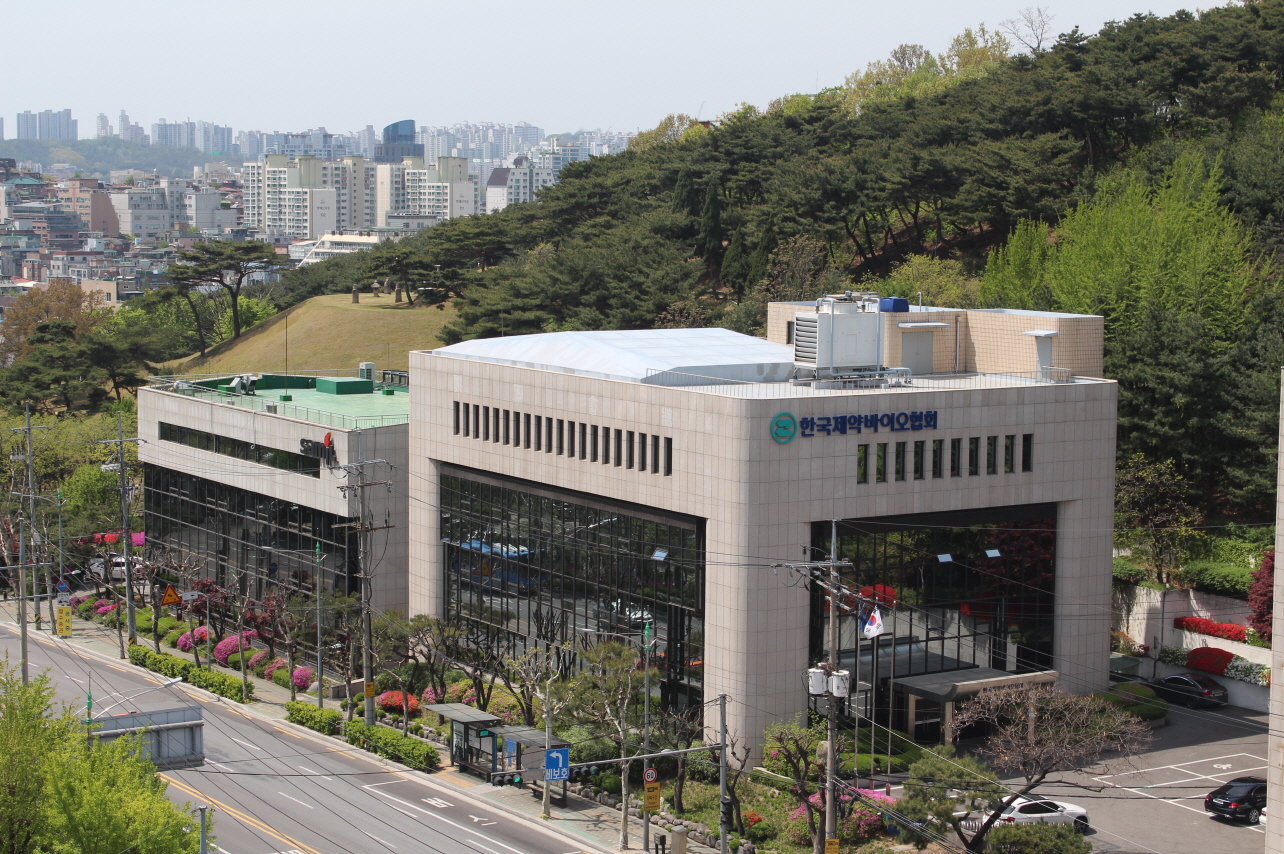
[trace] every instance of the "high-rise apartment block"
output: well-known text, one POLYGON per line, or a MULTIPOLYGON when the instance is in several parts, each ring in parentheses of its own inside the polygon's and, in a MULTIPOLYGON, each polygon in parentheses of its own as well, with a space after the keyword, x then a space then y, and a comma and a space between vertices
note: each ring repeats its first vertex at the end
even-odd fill
POLYGON ((149 145, 152 141, 151 136, 146 133, 141 125, 131 121, 126 111, 121 110, 119 115, 118 134, 119 138, 125 141, 141 145, 149 145))
POLYGON ((536 165, 530 158, 519 155, 513 159, 513 166, 492 169, 486 184, 485 209, 487 213, 494 213, 513 203, 532 201, 540 189, 556 184, 558 175, 550 168, 536 165))
POLYGON ((327 132, 323 126, 300 133, 279 133, 263 134, 263 155, 284 155, 291 160, 301 156, 308 156, 326 160, 336 160, 348 154, 344 137, 327 132))
POLYGON ((78 139, 78 121, 72 118, 69 108, 59 111, 45 110, 35 114, 29 110, 18 114, 16 131, 18 139, 57 140, 73 141, 78 139))
POLYGON ((99 139, 114 137, 115 133, 108 117, 104 113, 100 113, 97 117, 96 122, 96 130, 95 137, 99 139))
POLYGON ((236 224, 235 211, 222 208, 220 194, 213 188, 193 188, 188 181, 175 179, 162 179, 153 187, 137 187, 112 192, 111 201, 118 219, 120 232, 138 237, 154 237, 176 230, 200 230, 230 228, 236 224))
POLYGON ((382 140, 375 148, 375 161, 381 163, 401 163, 406 158, 418 158, 422 160, 424 156, 424 145, 416 141, 415 125, 413 120, 404 120, 388 125, 383 129, 382 140))

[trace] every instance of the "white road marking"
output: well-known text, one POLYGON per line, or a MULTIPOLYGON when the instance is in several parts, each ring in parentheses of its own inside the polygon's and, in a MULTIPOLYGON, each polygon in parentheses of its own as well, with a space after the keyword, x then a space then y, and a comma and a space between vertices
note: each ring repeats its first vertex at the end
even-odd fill
MULTIPOLYGON (((1226 781, 1217 778, 1227 775, 1223 772, 1217 776, 1200 774, 1187 766, 1196 765, 1218 760, 1244 757, 1259 762, 1267 761, 1251 754, 1241 753, 1150 768, 1093 778, 1111 787, 1122 789, 1144 797, 1163 802, 1203 815, 1212 815, 1202 808, 1180 803, 1181 800, 1202 800, 1202 795, 1182 795, 1171 797, 1157 795, 1119 783, 1112 782, 1112 778, 1119 778, 1156 771, 1171 770, 1194 775, 1189 777, 1150 786, 1149 788, 1160 789, 1182 783, 1203 779, 1220 784, 1226 781)), ((1264 834, 1265 830, 1259 825, 1241 825, 1245 829, 1264 834)), ((1268 767, 1264 765, 1240 770, 1245 771, 1261 770, 1268 767)), ((1229 768, 1229 765, 1213 765, 1214 768, 1229 768)))
POLYGON ((263 749, 254 745, 236 738, 232 736, 232 740, 242 745, 261 752, 263 749))
POLYGON ((483 826, 487 826, 492 825, 497 823, 487 817, 482 817, 474 816, 470 814, 469 817, 475 822, 482 822, 483 826))
POLYGON ((362 786, 383 797, 401 804, 406 807, 424 815, 429 816, 437 820, 450 825, 460 830, 477 836, 516 854, 524 854, 526 853, 504 843, 489 837, 468 826, 463 825, 446 818, 438 813, 430 811, 391 795, 375 789, 378 784, 362 786))
POLYGON ((396 846, 393 845, 363 830, 362 832, 369 837, 377 842, 395 850, 396 846))
POLYGON ((326 780, 332 780, 332 777, 323 775, 316 771, 312 769, 308 768, 304 766, 298 766, 301 770, 305 772, 319 777, 326 780))
POLYGON ((315 808, 311 805, 301 801, 283 792, 279 792, 277 793, 305 807, 311 809, 315 808))
POLYGON ((206 760, 208 765, 210 764, 223 769, 229 772, 233 772, 234 770, 227 766, 220 763, 215 762, 211 760, 206 760))
POLYGON ((421 800, 425 803, 440 808, 446 808, 451 807, 454 805, 439 798, 426 798, 421 800))
MULTIPOLYGON (((480 844, 471 840, 463 840, 465 844, 468 844, 490 854, 499 854, 493 850, 480 844)), ((582 852, 576 852, 576 854, 582 854, 582 852)))

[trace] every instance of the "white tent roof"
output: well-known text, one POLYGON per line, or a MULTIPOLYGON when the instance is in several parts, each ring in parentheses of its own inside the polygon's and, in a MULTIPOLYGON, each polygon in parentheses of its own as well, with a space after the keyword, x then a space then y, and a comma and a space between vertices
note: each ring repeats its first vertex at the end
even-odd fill
POLYGON ((774 382, 787 380, 794 364, 794 348, 719 328, 549 333, 471 340, 432 351, 440 355, 628 381, 667 385, 701 385, 713 381, 774 382))

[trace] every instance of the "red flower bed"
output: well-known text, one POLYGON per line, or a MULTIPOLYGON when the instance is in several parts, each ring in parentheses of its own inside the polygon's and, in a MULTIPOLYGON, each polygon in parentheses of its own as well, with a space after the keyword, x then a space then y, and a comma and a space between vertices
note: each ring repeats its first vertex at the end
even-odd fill
POLYGON ((1173 624, 1175 628, 1238 642, 1246 642, 1246 627, 1228 623, 1219 623, 1204 618, 1194 617, 1179 617, 1174 619, 1173 624))
MULTIPOLYGON (((406 710, 403 704, 403 694, 399 691, 388 691, 380 695, 377 699, 378 706, 387 712, 401 714, 406 710)), ((417 713, 420 704, 415 696, 411 695, 407 698, 409 702, 408 710, 411 715, 417 713)))
POLYGON ((1231 651, 1205 647, 1201 647, 1188 651, 1186 666, 1190 668, 1218 675, 1223 675, 1234 656, 1231 651))

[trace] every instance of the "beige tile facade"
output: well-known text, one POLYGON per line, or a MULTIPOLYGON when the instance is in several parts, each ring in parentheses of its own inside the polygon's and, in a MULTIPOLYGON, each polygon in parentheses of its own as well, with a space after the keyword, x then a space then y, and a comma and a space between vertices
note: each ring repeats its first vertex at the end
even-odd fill
MULTIPOLYGON (((1102 381, 925 391, 908 389, 808 395, 777 383, 774 397, 736 396, 735 387, 712 390, 665 387, 480 361, 426 352, 411 352, 410 601, 411 613, 441 614, 445 573, 437 513, 438 463, 447 463, 706 519, 705 698, 728 693, 731 730, 756 742, 765 726, 804 709, 803 671, 808 667, 809 594, 784 584, 765 563, 798 559, 815 521, 1055 502, 1058 506, 1055 668, 1072 691, 1101 690, 1107 683, 1113 513, 1116 385, 1102 381), (669 477, 454 435, 452 405, 455 401, 671 437, 674 445, 674 471, 669 477), (855 448, 866 443, 1001 436, 1034 434, 1033 472, 857 485, 855 448), (778 445, 769 435, 769 423, 784 410, 798 417, 923 411, 939 412, 936 430, 805 438, 778 445)), ((983 327, 1019 332, 1030 322, 986 318, 983 327)), ((781 341, 787 311, 771 306, 772 336, 781 341)), ((973 313, 953 313, 949 322, 971 324, 973 313)))
MULTIPOLYGON (((1280 732, 1278 723, 1272 724, 1268 740, 1268 795, 1267 814, 1273 817, 1284 816, 1284 736, 1280 732)), ((1272 650, 1269 711, 1271 722, 1284 721, 1284 644, 1277 644, 1272 650)), ((1277 532, 1275 551, 1277 556, 1284 555, 1284 455, 1280 456, 1277 478, 1277 532)), ((1284 854, 1284 823, 1275 818, 1266 825, 1265 854, 1284 854)), ((1272 637, 1284 638, 1284 584, 1275 584, 1274 588, 1272 637)), ((1284 449, 1284 418, 1281 422, 1280 447, 1284 449)), ((1281 378, 1284 388, 1284 371, 1281 378)))
POLYGON ((218 403, 151 388, 139 390, 139 456, 141 461, 343 517, 359 517, 361 501, 354 490, 345 496, 338 488, 356 482, 340 468, 322 469, 320 478, 294 473, 159 439, 159 423, 165 422, 278 449, 298 452, 301 439, 320 441, 330 432, 340 465, 365 460, 384 460, 388 463, 366 465, 366 481, 389 481, 392 487, 367 487, 368 513, 376 525, 393 524, 391 528, 372 533, 372 601, 376 609, 408 610, 407 569, 408 530, 405 495, 408 466, 408 424, 345 431, 288 417, 218 403))

